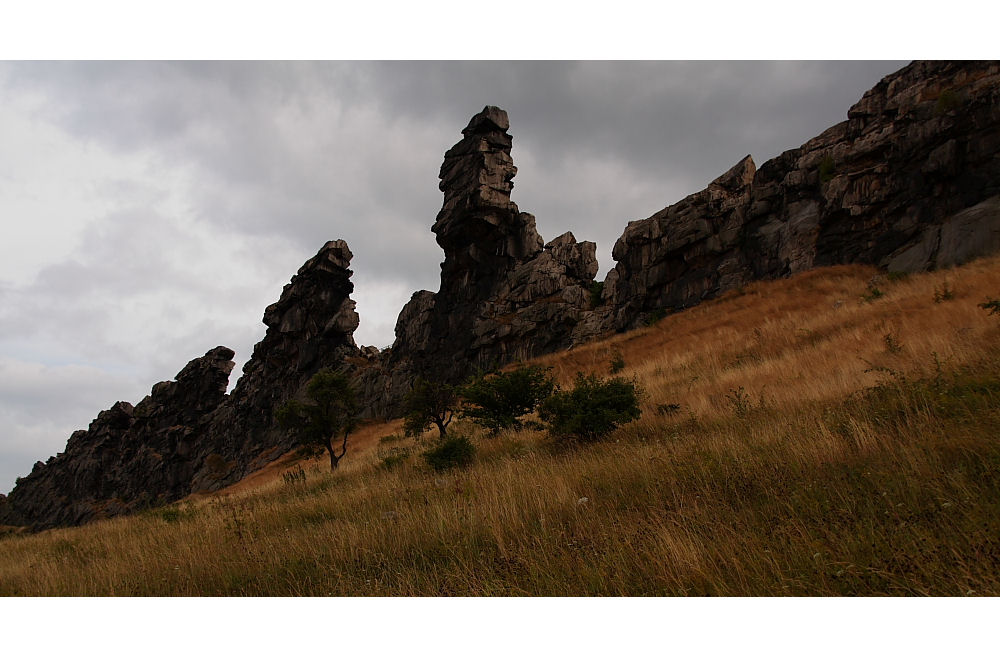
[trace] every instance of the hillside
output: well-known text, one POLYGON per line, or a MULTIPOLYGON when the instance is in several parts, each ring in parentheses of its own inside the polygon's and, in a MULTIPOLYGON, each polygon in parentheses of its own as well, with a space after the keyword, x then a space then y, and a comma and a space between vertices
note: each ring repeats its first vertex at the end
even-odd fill
POLYGON ((752 283, 636 330, 539 359, 566 385, 578 371, 605 373, 617 353, 646 393, 642 417, 596 445, 558 448, 541 429, 490 435, 461 422, 452 430, 471 436, 478 449, 474 465, 440 474, 427 470, 419 456, 433 438, 403 439, 399 423, 369 423, 353 438, 351 450, 335 476, 320 461, 296 463, 292 454, 234 487, 129 516, 31 535, 11 533, 0 539, 0 595, 1000 595, 1000 374, 1000 321, 978 305, 1000 294, 1000 257, 990 257, 950 270, 891 277, 860 265, 827 267, 777 281, 752 283), (302 466, 306 481, 284 477, 302 466))
MULTIPOLYGON (((786 277, 823 266, 865 264, 896 274, 951 267, 1000 250, 1000 66, 995 62, 914 62, 881 80, 846 112, 847 119, 757 167, 749 155, 701 190, 644 219, 629 222, 612 250, 616 266, 597 282, 596 245, 566 232, 546 242, 533 215, 522 211, 511 197, 515 175, 509 117, 503 109, 489 105, 470 119, 459 141, 446 151, 439 175, 443 203, 430 228, 443 252, 439 290, 417 290, 399 313, 391 348, 358 347, 353 336, 361 321, 352 294, 351 250, 345 240, 330 240, 302 266, 262 316, 267 329, 231 393, 226 392, 235 352, 221 345, 190 361, 172 380, 159 383, 137 404, 119 400, 70 438, 64 451, 36 464, 0 502, 0 523, 39 529, 82 524, 229 487, 276 460, 296 443, 278 423, 275 410, 303 393, 304 386, 320 369, 341 369, 353 378, 366 418, 398 418, 402 400, 418 377, 455 384, 481 368, 520 362, 584 345, 765 281, 786 277)), ((760 357, 748 342, 736 360, 760 357)), ((702 412, 707 402, 692 399, 689 407, 702 412)), ((767 378, 739 395, 767 388, 767 378)), ((883 338, 894 346, 897 338, 889 331, 883 338)))

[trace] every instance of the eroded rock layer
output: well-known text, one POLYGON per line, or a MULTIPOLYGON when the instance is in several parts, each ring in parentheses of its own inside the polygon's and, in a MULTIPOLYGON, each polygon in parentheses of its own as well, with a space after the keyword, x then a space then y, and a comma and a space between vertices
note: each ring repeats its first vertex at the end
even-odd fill
POLYGON ((348 266, 352 255, 344 241, 328 242, 286 285, 278 302, 268 307, 263 317, 268 330, 244 368, 243 375, 230 395, 226 394, 234 351, 220 346, 185 365, 174 381, 158 383, 141 403, 119 402, 99 414, 88 429, 73 433, 63 453, 35 465, 33 472, 22 478, 0 507, 0 524, 24 525, 39 528, 77 524, 175 500, 194 492, 215 490, 236 481, 294 447, 292 439, 275 425, 274 410, 293 395, 322 367, 338 367, 357 352, 352 335, 358 324, 348 266))
POLYGON ((478 368, 501 365, 569 347, 584 336, 574 334, 575 327, 590 307, 590 287, 598 268, 594 242, 579 242, 568 232, 546 244, 538 234, 533 215, 521 212, 511 199, 512 181, 517 171, 510 156, 512 141, 506 112, 490 105, 470 120, 461 140, 446 153, 439 177, 444 203, 431 230, 444 251, 439 292, 417 291, 398 316, 395 342, 371 372, 362 375, 364 386, 378 415, 392 415, 414 376, 457 382, 478 368))
POLYGON ((799 147, 774 158, 755 170, 749 156, 704 190, 641 221, 630 223, 614 248, 615 267, 606 280, 606 299, 611 309, 613 327, 620 330, 637 326, 655 314, 679 310, 752 280, 781 277, 818 266, 859 262, 905 272, 957 265, 1000 248, 1000 64, 993 62, 916 62, 882 80, 848 111, 848 119, 799 147))
POLYGON ((30 474, 20 479, 0 511, 3 524, 29 525, 38 528, 79 524, 98 517, 115 515, 178 497, 197 479, 211 479, 225 474, 215 460, 205 458, 205 440, 209 416, 224 400, 234 352, 226 347, 217 347, 184 367, 174 381, 157 383, 149 395, 135 406, 127 402, 118 402, 98 415, 88 429, 73 432, 63 453, 36 464, 30 474))

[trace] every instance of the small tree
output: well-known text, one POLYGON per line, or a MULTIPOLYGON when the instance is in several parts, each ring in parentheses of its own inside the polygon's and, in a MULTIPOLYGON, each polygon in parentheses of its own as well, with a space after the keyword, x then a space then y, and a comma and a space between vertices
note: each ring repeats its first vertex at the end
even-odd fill
POLYGON ((467 404, 462 415, 468 417, 476 423, 489 429, 494 433, 506 428, 518 428, 522 426, 519 418, 534 411, 538 404, 552 394, 555 384, 549 373, 550 369, 535 365, 533 366, 522 366, 508 372, 496 372, 476 377, 461 389, 461 394, 467 404))
POLYGON ((604 380, 594 375, 586 376, 579 372, 572 390, 558 391, 542 403, 539 408, 540 418, 549 424, 549 430, 554 436, 571 439, 594 440, 606 435, 619 426, 639 418, 641 411, 639 407, 640 390, 635 382, 619 377, 604 380))
POLYGON ((300 443, 306 446, 320 446, 326 449, 330 457, 331 471, 335 471, 347 450, 348 436, 358 424, 358 407, 355 390, 346 374, 325 368, 313 376, 306 385, 306 395, 312 403, 306 403, 293 399, 279 408, 275 415, 281 427, 296 434, 300 443), (339 454, 335 445, 339 441, 339 454))
POLYGON ((422 378, 417 378, 411 390, 404 398, 404 430, 408 436, 418 436, 433 424, 437 426, 441 438, 445 438, 447 426, 453 418, 458 404, 458 396, 455 386, 428 381, 422 378))

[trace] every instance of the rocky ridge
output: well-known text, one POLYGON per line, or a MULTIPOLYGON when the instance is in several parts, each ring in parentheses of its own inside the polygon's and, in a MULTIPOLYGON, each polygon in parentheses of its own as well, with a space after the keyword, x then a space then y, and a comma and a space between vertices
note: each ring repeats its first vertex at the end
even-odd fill
POLYGON ((84 522, 224 486, 283 454, 293 443, 274 425, 273 412, 322 367, 344 367, 355 373, 368 416, 393 416, 415 376, 456 382, 477 368, 502 365, 570 347, 610 331, 629 329, 755 280, 787 276, 820 265, 863 262, 902 272, 950 266, 1000 249, 1000 65, 989 62, 916 62, 882 80, 849 110, 847 120, 757 168, 749 155, 705 188, 643 220, 630 222, 614 248, 615 267, 607 274, 599 300, 591 295, 597 264, 593 242, 578 242, 570 232, 544 243, 530 214, 521 212, 511 198, 515 173, 507 113, 490 105, 471 119, 460 141, 446 153, 440 174, 444 203, 431 229, 444 252, 439 291, 417 291, 399 314, 394 345, 385 351, 356 347, 352 334, 359 324, 350 295, 350 252, 343 240, 328 243, 300 269, 263 317, 268 328, 231 395, 224 395, 233 352, 221 346, 185 367, 174 382, 157 384, 148 398, 134 407, 121 401, 71 438, 65 452, 40 464, 0 504, 0 523, 43 527, 84 522))
POLYGON ((756 168, 749 156, 704 189, 644 220, 630 223, 614 248, 615 267, 606 278, 605 299, 611 310, 613 329, 622 330, 642 324, 654 315, 679 310, 754 280, 783 277, 818 266, 851 263, 871 264, 894 271, 913 271, 952 266, 1000 249, 1000 64, 993 62, 915 62, 879 82, 849 110, 847 120, 756 168))
POLYGON ((358 325, 348 267, 352 254, 343 240, 328 242, 315 257, 307 261, 284 289, 279 300, 266 309, 263 321, 268 327, 264 339, 257 344, 232 394, 226 394, 234 351, 220 346, 186 364, 174 381, 157 383, 146 398, 136 405, 121 401, 99 414, 87 430, 76 431, 70 438, 64 452, 36 465, 28 476, 22 477, 0 508, 0 524, 25 525, 38 529, 83 523, 173 501, 194 492, 215 490, 235 482, 294 447, 291 437, 276 427, 273 410, 294 395, 315 372, 324 367, 338 367, 358 351, 351 336, 358 325))

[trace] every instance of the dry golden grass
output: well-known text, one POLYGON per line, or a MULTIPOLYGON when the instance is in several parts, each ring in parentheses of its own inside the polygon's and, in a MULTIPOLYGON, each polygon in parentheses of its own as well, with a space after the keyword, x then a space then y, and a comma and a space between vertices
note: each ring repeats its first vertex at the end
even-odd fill
POLYGON ((281 476, 292 461, 282 462, 222 493, 84 527, 0 538, 0 595, 1000 595, 1000 361, 1000 319, 976 307, 989 295, 1000 296, 1000 257, 953 270, 876 283, 884 295, 864 302, 874 270, 841 266, 750 287, 637 331, 542 359, 565 385, 579 371, 607 374, 612 354, 621 351, 626 370, 646 391, 642 417, 601 443, 575 447, 556 446, 540 431, 525 430, 489 437, 458 421, 452 430, 473 436, 479 449, 474 466, 437 475, 417 457, 431 438, 402 438, 399 423, 364 427, 335 476, 320 460, 305 464, 306 482, 285 483, 281 476), (936 301, 947 282, 954 298, 936 301), (390 454, 399 457, 394 468, 381 461, 390 454))

